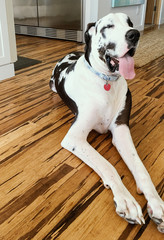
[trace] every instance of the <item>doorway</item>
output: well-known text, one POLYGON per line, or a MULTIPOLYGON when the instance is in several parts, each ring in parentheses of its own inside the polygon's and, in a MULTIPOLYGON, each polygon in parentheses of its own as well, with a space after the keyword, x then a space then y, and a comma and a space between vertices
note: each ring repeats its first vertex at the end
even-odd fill
POLYGON ((145 28, 148 28, 155 25, 159 25, 159 21, 161 8, 161 2, 163 1, 159 0, 148 0, 147 3, 146 9, 145 24, 145 28))

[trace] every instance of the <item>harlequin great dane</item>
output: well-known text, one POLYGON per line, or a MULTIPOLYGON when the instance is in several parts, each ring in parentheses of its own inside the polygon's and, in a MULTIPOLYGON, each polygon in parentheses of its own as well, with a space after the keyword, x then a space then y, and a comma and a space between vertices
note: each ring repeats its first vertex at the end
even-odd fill
POLYGON ((148 202, 147 206, 148 214, 157 225, 160 232, 164 232, 164 203, 157 193, 149 175, 142 163, 133 144, 129 129, 129 119, 131 108, 131 94, 129 90, 125 79, 131 79, 135 77, 133 56, 137 46, 140 34, 137 30, 133 28, 133 24, 127 15, 120 13, 115 14, 110 14, 104 17, 95 23, 89 24, 85 34, 86 47, 85 48, 85 53, 80 52, 76 52, 69 54, 58 62, 53 72, 50 82, 50 87, 53 91, 58 93, 75 115, 75 120, 62 142, 62 146, 77 156, 95 171, 102 179, 105 187, 112 189, 117 214, 130 223, 135 224, 145 223, 142 213, 141 207, 139 205, 123 184, 115 168, 90 145, 87 141, 87 137, 90 131, 94 129, 100 133, 105 133, 110 130, 112 134, 112 142, 134 176, 136 182, 138 193, 143 193, 148 202))

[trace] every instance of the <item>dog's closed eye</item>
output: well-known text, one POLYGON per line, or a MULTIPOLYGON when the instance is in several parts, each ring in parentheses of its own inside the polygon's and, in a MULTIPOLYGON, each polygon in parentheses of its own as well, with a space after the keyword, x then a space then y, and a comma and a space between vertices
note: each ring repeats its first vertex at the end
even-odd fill
POLYGON ((114 25, 112 24, 108 24, 108 25, 103 27, 100 31, 102 33, 105 29, 114 28, 114 25))
POLYGON ((100 31, 100 32, 105 39, 105 36, 104 32, 105 30, 110 28, 114 28, 114 25, 112 24, 108 24, 108 25, 103 27, 100 31))

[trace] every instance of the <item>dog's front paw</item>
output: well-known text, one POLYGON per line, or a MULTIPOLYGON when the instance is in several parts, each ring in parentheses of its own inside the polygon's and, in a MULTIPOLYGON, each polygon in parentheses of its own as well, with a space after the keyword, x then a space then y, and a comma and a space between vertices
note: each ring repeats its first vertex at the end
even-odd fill
POLYGON ((162 233, 164 233, 164 202, 159 198, 160 199, 156 198, 151 199, 153 200, 148 201, 147 208, 148 213, 150 217, 157 225, 157 229, 162 233))
POLYGON ((121 217, 123 218, 128 222, 132 224, 144 224, 145 222, 140 205, 139 205, 133 197, 129 194, 128 193, 129 196, 128 197, 126 193, 125 195, 121 196, 120 194, 118 198, 114 197, 114 201, 116 209, 117 214, 121 217))

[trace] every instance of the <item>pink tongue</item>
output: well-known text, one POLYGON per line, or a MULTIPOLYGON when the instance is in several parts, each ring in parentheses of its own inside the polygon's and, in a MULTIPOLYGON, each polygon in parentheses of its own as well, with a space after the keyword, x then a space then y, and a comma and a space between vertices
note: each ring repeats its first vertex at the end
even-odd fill
POLYGON ((135 77, 134 66, 134 59, 131 57, 127 55, 123 56, 125 57, 119 58, 119 71, 122 76, 126 79, 133 79, 135 77))

